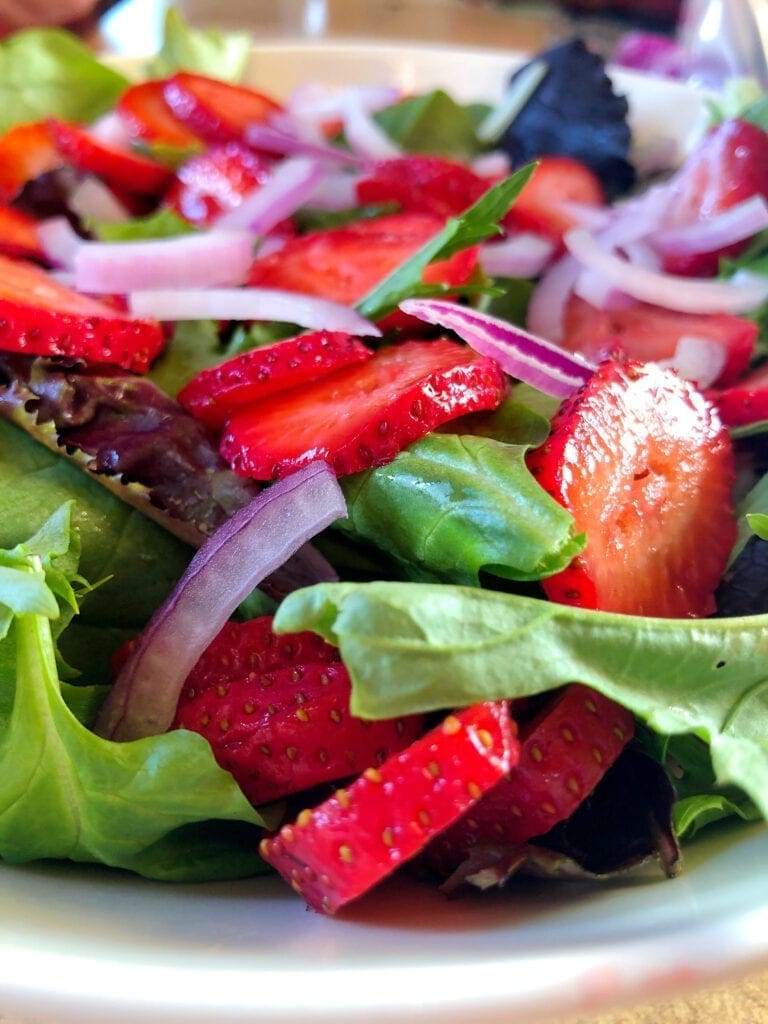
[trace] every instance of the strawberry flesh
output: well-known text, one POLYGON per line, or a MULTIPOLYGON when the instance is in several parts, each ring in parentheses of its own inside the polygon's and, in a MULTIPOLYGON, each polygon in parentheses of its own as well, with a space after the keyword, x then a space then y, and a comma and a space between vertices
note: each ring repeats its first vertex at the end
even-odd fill
POLYGON ((450 419, 467 413, 497 408, 506 393, 506 379, 495 360, 480 356, 465 347, 445 339, 432 342, 412 341, 382 349, 364 364, 345 368, 302 387, 283 392, 235 412, 225 428, 220 451, 239 475, 274 480, 317 459, 323 459, 341 476, 389 462, 404 447, 450 419))
POLYGON ((631 359, 647 362, 674 359, 680 339, 687 337, 712 341, 723 347, 724 361, 716 383, 723 385, 733 382, 746 370, 752 357, 759 330, 756 322, 726 314, 697 314, 673 311, 642 303, 637 303, 613 310, 598 309, 577 296, 572 296, 565 310, 563 348, 583 355, 591 361, 598 362, 618 350, 631 359))
POLYGON ((356 184, 357 199, 363 204, 397 203, 403 211, 426 212, 444 218, 461 213, 481 197, 491 184, 464 165, 435 156, 409 156, 380 162, 356 184))
POLYGON ((46 262, 46 256, 42 250, 37 232, 37 220, 22 211, 10 206, 6 206, 0 203, 0 254, 14 258, 22 258, 31 259, 42 263, 46 262))
POLYGON ((764 364, 750 374, 742 378, 732 386, 723 390, 712 390, 707 394, 717 407, 721 419, 729 427, 744 426, 768 420, 768 364, 764 364))
POLYGON ((213 144, 244 139, 248 126, 264 122, 282 110, 281 106, 269 97, 254 90, 188 72, 179 72, 165 82, 163 88, 164 99, 175 116, 193 133, 209 143, 213 144))
POLYGON ((101 142, 81 127, 51 118, 47 124, 54 143, 59 153, 66 161, 79 170, 95 175, 114 188, 136 194, 152 196, 160 195, 172 179, 172 172, 157 162, 101 142))
POLYGON ((203 371, 190 381, 179 393, 178 400, 182 406, 212 429, 220 428, 238 408, 282 391, 308 383, 342 367, 367 361, 374 353, 355 338, 342 332, 315 331, 246 352, 217 366, 203 371))
POLYGON ((228 623, 203 655, 187 679, 178 704, 174 727, 198 732, 208 740, 218 763, 232 774, 249 800, 258 805, 356 774, 368 767, 379 763, 414 740, 422 732, 422 715, 374 722, 363 721, 349 714, 350 679, 337 651, 312 633, 274 635, 271 616, 240 624, 228 623))
POLYGON ((214 146, 204 153, 192 157, 177 169, 176 176, 165 196, 164 203, 189 222, 199 226, 208 226, 221 214, 236 209, 246 195, 266 182, 271 175, 272 162, 259 155, 238 142, 230 142, 223 145, 214 146))
POLYGON ((596 786, 634 734, 634 720, 631 712, 591 689, 578 683, 563 688, 530 722, 520 727, 520 759, 506 778, 502 780, 450 828, 437 837, 424 854, 428 862, 446 875, 455 870, 474 846, 484 843, 518 844, 546 833, 559 822, 569 817, 596 786))
POLYGON ((732 504, 734 462, 731 442, 712 405, 691 385, 655 365, 609 360, 602 364, 584 387, 562 405, 553 422, 549 439, 529 456, 529 467, 541 485, 573 514, 577 531, 586 533, 587 547, 566 569, 542 582, 549 600, 607 611, 661 617, 702 617, 714 612, 714 591, 723 573, 736 533, 732 504))
POLYGON ((40 122, 32 122, 18 125, 10 129, 0 137, 0 201, 9 203, 16 199, 25 185, 40 176, 62 165, 63 160, 52 140, 47 124, 40 122))
POLYGON ((165 80, 152 80, 130 86, 119 99, 116 105, 116 112, 125 128, 132 138, 149 145, 160 145, 180 149, 199 148, 200 142, 197 136, 175 117, 165 100, 164 95, 165 80))
POLYGON ((447 718, 441 724, 378 767, 366 770, 358 779, 315 808, 303 811, 293 824, 284 826, 275 836, 262 840, 260 853, 315 910, 329 914, 362 895, 422 850, 441 831, 449 826, 502 778, 517 760, 518 748, 505 703, 482 703, 447 718))
POLYGON ((577 225, 575 218, 563 204, 572 203, 588 206, 605 206, 605 195, 599 179, 589 167, 570 157, 560 156, 543 156, 539 160, 532 175, 523 188, 504 221, 505 226, 513 229, 538 233, 560 243, 566 232, 577 225))
POLYGON ((47 356, 67 356, 91 362, 112 364, 141 373, 146 371, 163 346, 163 336, 159 324, 153 320, 132 319, 106 304, 80 295, 60 285, 42 270, 30 264, 0 256, 0 350, 47 356))

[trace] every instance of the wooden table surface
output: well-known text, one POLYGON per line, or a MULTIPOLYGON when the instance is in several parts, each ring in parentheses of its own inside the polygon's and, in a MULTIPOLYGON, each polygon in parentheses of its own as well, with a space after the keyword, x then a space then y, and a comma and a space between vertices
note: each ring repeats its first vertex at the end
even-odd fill
MULTIPOLYGON (((495 5, 477 0, 335 0, 271 0, 259 4, 243 0, 176 0, 175 5, 190 21, 251 29, 256 39, 307 35, 314 37, 390 38, 498 46, 513 49, 535 49, 567 33, 570 22, 560 9, 548 3, 508 3, 495 5)), ((595 1015, 552 1018, 547 1024, 768 1024, 768 968, 694 992, 688 992, 667 1001, 645 1003, 595 1015)), ((167 0, 122 0, 97 23, 82 26, 83 33, 97 46, 125 53, 147 52, 157 38, 167 0)), ((586 25, 600 43, 607 43, 623 26, 590 20, 586 25)), ((34 1024, 38 1022, 4 1016, 0 1005, 0 1024, 34 1024)), ((768 2, 764 13, 768 22, 768 2)))

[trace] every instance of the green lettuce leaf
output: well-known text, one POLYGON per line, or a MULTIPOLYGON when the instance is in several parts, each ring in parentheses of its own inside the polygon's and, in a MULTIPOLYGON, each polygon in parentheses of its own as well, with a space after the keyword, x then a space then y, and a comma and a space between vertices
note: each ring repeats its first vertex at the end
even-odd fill
MULTIPOLYGON (((91 734, 66 705, 58 678, 52 622, 60 614, 55 592, 64 565, 72 566, 69 504, 56 511, 37 536, 2 553, 3 568, 17 572, 13 586, 0 586, 3 658, 0 662, 0 688, 9 711, 0 728, 0 856, 11 863, 49 857, 99 862, 152 875, 167 875, 170 850, 190 845, 191 839, 176 830, 216 818, 258 826, 264 821, 249 804, 229 774, 217 766, 208 743, 199 735, 182 730, 129 743, 114 743, 91 734), (30 585, 18 585, 23 576, 30 585)), ((219 837, 206 860, 205 877, 244 870, 242 841, 235 849, 219 837)), ((182 879, 200 878, 201 849, 189 865, 177 858, 173 876, 182 879)), ((253 852, 247 871, 258 868, 259 858, 253 852)))
POLYGON ((388 275, 357 303, 356 309, 366 318, 376 320, 390 312, 404 299, 415 294, 424 294, 424 287, 421 283, 423 271, 430 263, 448 258, 458 252, 482 241, 499 232, 499 221, 503 218, 533 172, 534 164, 529 164, 489 189, 479 200, 458 216, 449 219, 443 229, 388 275))
POLYGON ((768 541, 768 514, 762 513, 751 513, 746 516, 747 521, 752 531, 761 539, 768 541))
POLYGON ((476 135, 475 122, 470 112, 441 89, 413 97, 409 97, 376 113, 375 119, 388 136, 406 152, 422 154, 434 154, 463 161, 478 154, 483 148, 476 135))
POLYGON ((238 81, 243 75, 251 44, 250 34, 243 32, 226 32, 213 28, 203 29, 191 28, 176 8, 170 7, 166 14, 162 44, 158 54, 147 64, 147 73, 149 77, 163 78, 181 70, 193 72, 228 81, 238 81))
POLYGON ((709 743, 718 785, 737 784, 768 817, 768 615, 708 620, 667 620, 588 611, 520 596, 462 587, 384 582, 365 584, 323 584, 290 594, 278 611, 274 627, 279 631, 312 629, 339 646, 353 681, 352 712, 360 717, 377 718, 468 705, 475 701, 532 695, 576 680, 589 685, 632 710, 655 731, 663 734, 694 733, 709 743))
POLYGON ((11 36, 0 43, 0 133, 17 124, 53 116, 76 122, 89 122, 111 109, 128 82, 125 77, 96 59, 90 49, 73 35, 61 29, 46 28, 27 30, 11 36))
MULTIPOLYGON (((508 444, 490 437, 435 433, 409 446, 386 465, 341 480, 349 512, 342 526, 402 562, 410 563, 447 582, 477 585, 481 569, 512 580, 536 580, 563 569, 583 547, 583 538, 573 536, 573 520, 569 513, 540 487, 524 464, 528 444, 508 444)), ((512 430, 514 408, 508 410, 512 430)))
POLYGON ((99 240, 111 242, 126 242, 169 238, 197 232, 197 229, 170 209, 161 208, 147 216, 118 222, 100 222, 88 221, 86 226, 96 235, 99 240))

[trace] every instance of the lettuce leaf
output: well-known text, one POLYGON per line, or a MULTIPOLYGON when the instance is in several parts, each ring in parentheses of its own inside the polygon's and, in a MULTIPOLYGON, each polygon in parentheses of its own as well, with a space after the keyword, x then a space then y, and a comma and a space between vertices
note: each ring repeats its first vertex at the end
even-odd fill
POLYGON ((164 78, 180 70, 193 72, 228 81, 236 81, 242 78, 251 44, 251 36, 245 32, 226 32, 213 28, 201 29, 190 27, 177 9, 170 7, 165 18, 162 44, 157 54, 146 66, 148 77, 164 78))
POLYGON ((490 437, 436 433, 415 442, 386 465, 341 480, 349 512, 342 526, 392 556, 447 582, 477 585, 481 569, 511 580, 536 580, 561 570, 583 549, 583 537, 573 536, 573 520, 569 513, 540 487, 525 465, 526 444, 508 444, 490 437))
POLYGON ((87 46, 70 33, 60 29, 45 28, 22 31, 0 42, 0 133, 17 124, 53 116, 76 122, 89 122, 112 109, 119 95, 128 85, 127 79, 116 71, 97 60, 87 46))
POLYGON ((100 241, 117 242, 126 242, 169 238, 198 232, 195 227, 168 208, 161 208, 146 216, 115 222, 87 221, 86 226, 100 241))
POLYGON ((657 732, 668 735, 693 733, 708 742, 718 785, 737 784, 768 815, 768 615, 708 620, 667 620, 587 611, 511 594, 449 586, 384 582, 323 584, 289 595, 278 611, 274 627, 279 631, 312 629, 339 647, 353 681, 351 712, 363 718, 379 718, 471 704, 475 701, 532 695, 575 680, 587 684, 629 708, 657 732))
POLYGON ((429 93, 407 98, 376 113, 375 119, 382 129, 406 152, 424 154, 435 154, 443 157, 464 160, 476 155, 483 149, 475 130, 475 122, 470 111, 459 104, 443 90, 435 90, 429 93))
MULTIPOLYGON (((252 825, 250 850, 255 850, 255 828, 264 821, 249 804, 229 774, 217 766, 208 743, 199 735, 181 730, 131 743, 115 743, 97 737, 83 726, 64 701, 58 679, 52 623, 59 617, 61 582, 67 580, 68 601, 76 601, 70 505, 60 507, 31 540, 0 553, 0 691, 10 711, 0 727, 0 856, 9 863, 42 858, 62 858, 86 862, 95 861, 140 872, 150 877, 168 877, 170 852, 192 845, 192 836, 176 831, 217 818, 252 825)), ((203 855, 198 834, 196 854, 188 863, 176 857, 173 877, 186 880, 249 872, 260 867, 256 852, 243 859, 248 848, 240 835, 236 844, 217 837, 209 857, 203 855)))

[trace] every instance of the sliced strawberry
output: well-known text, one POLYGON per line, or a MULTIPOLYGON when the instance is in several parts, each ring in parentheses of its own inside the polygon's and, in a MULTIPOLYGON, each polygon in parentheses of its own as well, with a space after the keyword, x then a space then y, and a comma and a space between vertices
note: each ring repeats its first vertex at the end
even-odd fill
POLYGON ((605 197, 601 183, 592 170, 572 157, 545 156, 540 158, 538 165, 513 205, 504 223, 520 230, 531 230, 560 242, 566 232, 577 225, 576 219, 565 204, 572 203, 590 206, 600 206, 605 204, 605 197))
POLYGON ((266 159, 238 142, 231 142, 213 148, 188 160, 177 169, 175 178, 164 199, 164 203, 188 221, 199 226, 207 226, 218 216, 239 206, 246 195, 266 182, 271 175, 272 162, 266 159))
POLYGON ((357 199, 363 204, 396 203, 405 211, 428 213, 444 218, 461 213, 481 197, 491 184, 462 164, 434 156, 408 156, 380 162, 356 184, 357 199))
POLYGON ((413 341, 379 350, 366 364, 345 368, 303 387, 281 393, 236 412, 226 427, 220 450, 238 474, 259 479, 278 478, 316 459, 325 459, 340 476, 389 462, 401 449, 444 422, 465 413, 496 408, 507 390, 504 376, 497 363, 449 340, 429 342, 413 341))
POLYGON ((150 159, 101 142, 81 127, 51 118, 48 125, 54 143, 61 156, 73 166, 82 171, 96 175, 115 188, 142 195, 156 196, 161 194, 172 178, 172 173, 169 169, 150 159))
POLYGON ((530 722, 520 727, 520 756, 517 765, 460 819, 432 842, 426 852, 426 859, 446 875, 457 868, 472 847, 480 843, 501 843, 516 844, 546 833, 555 825, 569 817, 592 791, 634 734, 634 719, 630 712, 597 692, 580 684, 564 687, 530 722))
POLYGON ((181 149, 200 148, 200 139, 183 124, 173 113, 164 98, 165 80, 152 80, 129 86, 116 103, 116 111, 122 123, 132 138, 150 145, 160 145, 181 149))
POLYGON ((768 363, 766 363, 725 390, 711 390, 707 395, 716 405, 722 421, 729 427, 743 426, 768 420, 768 363))
POLYGON ((104 303, 80 295, 60 285, 42 270, 32 265, 0 256, 0 350, 50 356, 60 355, 116 365, 138 372, 145 372, 162 347, 163 339, 159 324, 155 321, 134 319, 124 315, 104 303))
MULTIPOLYGON (((672 180, 673 197, 665 227, 682 226, 704 221, 755 195, 768 198, 768 134, 756 125, 738 120, 725 120, 713 129, 690 155, 672 180)), ((665 255, 664 266, 667 271, 679 274, 712 275, 716 273, 720 256, 737 254, 747 245, 746 241, 716 252, 691 255, 665 255)))
POLYGON ((717 383, 726 384, 735 380, 746 370, 752 357, 758 334, 758 326, 752 321, 726 314, 699 314, 678 312, 640 303, 613 310, 599 310, 577 296, 572 296, 565 310, 563 347, 582 354, 595 363, 602 360, 618 348, 629 358, 645 362, 666 360, 674 358, 679 341, 685 337, 710 340, 722 346, 724 361, 717 383))
POLYGON ((53 143, 47 125, 41 121, 16 125, 0 137, 0 201, 10 203, 18 196, 25 184, 61 165, 64 161, 53 143))
POLYGON ((315 331, 249 351, 198 374, 179 393, 178 400, 187 410, 211 428, 220 428, 237 409, 250 403, 320 378, 337 369, 366 361, 374 354, 356 338, 341 332, 315 331))
POLYGON ((37 221, 32 217, 15 208, 0 204, 0 253, 13 258, 26 258, 45 263, 45 255, 41 248, 37 232, 37 221))
POLYGON ((179 72, 164 84, 163 91, 164 98, 174 115, 196 135, 212 144, 244 139, 247 127, 252 124, 261 123, 282 110, 281 106, 273 99, 252 89, 227 83, 198 74, 179 72))
POLYGON ((382 761, 411 742, 422 730, 422 716, 370 722, 353 717, 349 712, 351 686, 346 667, 339 661, 320 663, 294 663, 291 667, 277 668, 240 677, 223 675, 216 687, 209 687, 190 699, 182 695, 174 725, 198 732, 208 740, 218 763, 232 774, 249 800, 258 805, 353 775, 382 761))
POLYGON ((518 750, 505 704, 484 703, 446 718, 443 723, 377 768, 367 770, 357 780, 314 809, 303 811, 293 824, 284 826, 276 836, 263 840, 259 852, 314 909, 330 914, 366 892, 422 850, 433 837, 450 825, 501 779, 517 760, 518 750))
POLYGON ((563 405, 553 421, 551 437, 529 457, 529 466, 541 485, 573 514, 577 531, 586 533, 587 547, 568 567, 542 583, 552 601, 615 612, 666 617, 702 617, 714 612, 713 592, 720 580, 736 535, 731 492, 734 476, 733 453, 729 438, 712 406, 693 386, 655 365, 610 360, 602 364, 585 386, 563 405))

